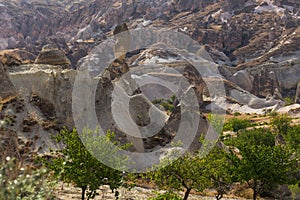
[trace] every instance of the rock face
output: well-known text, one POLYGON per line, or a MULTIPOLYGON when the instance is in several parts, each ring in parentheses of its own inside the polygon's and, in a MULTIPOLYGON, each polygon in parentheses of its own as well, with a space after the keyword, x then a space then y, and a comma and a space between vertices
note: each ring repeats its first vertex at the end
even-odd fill
MULTIPOLYGON (((98 44, 109 37, 117 24, 127 22, 129 30, 144 27, 157 27, 168 30, 178 30, 189 35, 195 40, 202 44, 206 44, 227 56, 230 62, 226 59, 225 64, 232 63, 236 65, 247 64, 251 66, 266 62, 269 58, 299 50, 299 19, 296 15, 300 4, 295 0, 279 0, 269 1, 269 5, 262 5, 262 1, 228 0, 211 1, 199 0, 190 0, 186 1, 178 0, 173 1, 167 0, 150 0, 116 1, 94 0, 73 2, 68 0, 58 1, 42 1, 36 4, 32 1, 28 2, 3 0, 0 7, 1 19, 0 25, 1 29, 0 38, 0 49, 14 48, 25 49, 37 56, 44 44, 54 43, 68 55, 74 68, 79 59, 88 54, 98 44)), ((221 56, 221 63, 225 57, 221 56)))
MULTIPOLYGON (((81 115, 84 110, 74 117, 72 107, 73 103, 83 99, 94 100, 97 121, 105 131, 110 129, 116 133, 116 140, 122 144, 133 143, 129 151, 150 152, 161 147, 169 148, 169 143, 176 137, 182 117, 190 117, 184 123, 184 130, 189 133, 193 117, 200 120, 190 150, 200 149, 199 137, 209 129, 209 124, 197 106, 210 111, 214 108, 223 111, 259 113, 267 109, 275 110, 282 106, 282 98, 295 91, 298 83, 295 102, 299 102, 300 63, 299 59, 300 33, 298 12, 299 4, 297 0, 275 0, 265 4, 260 1, 230 0, 211 1, 203 0, 148 0, 114 1, 99 0, 77 1, 65 0, 51 3, 47 1, 31 2, 2 0, 0 4, 0 49, 19 48, 18 52, 29 52, 30 58, 26 65, 23 56, 12 56, 6 52, 1 58, 6 66, 0 65, 0 108, 1 112, 0 119, 8 118, 13 122, 8 126, 24 136, 37 139, 29 143, 36 152, 44 152, 48 146, 55 146, 47 135, 54 133, 64 125, 72 128, 78 120, 89 121, 89 116, 83 119, 81 115), (133 52, 127 52, 131 42, 144 43, 135 38, 115 36, 116 34, 133 29, 141 30, 155 27, 166 32, 176 31, 187 35, 204 46, 208 61, 201 64, 209 70, 216 64, 222 73, 201 77, 195 67, 179 56, 159 48, 140 49, 133 52), (194 93, 197 99, 190 111, 185 107, 189 102, 175 100, 174 109, 169 116, 154 106, 146 97, 152 100, 159 94, 137 86, 138 81, 166 79, 175 84, 181 83, 176 73, 167 73, 168 68, 175 70, 187 80, 189 87, 179 90, 180 95, 194 93), (123 126, 117 123, 113 110, 117 113, 128 114, 126 119, 131 119, 140 127, 130 126, 131 130, 142 129, 151 125, 151 112, 165 125, 153 136, 145 138, 134 135, 127 136, 123 126), (86 95, 90 88, 85 89, 74 99, 72 95, 75 88, 90 84, 95 87, 91 99, 86 95), (91 82, 73 85, 80 70, 89 72, 91 82), (217 85, 224 82, 225 95, 220 96, 220 102, 214 102, 220 91, 209 91, 209 85, 217 85), (160 72, 153 71, 144 76, 138 73, 140 66, 159 66, 160 72), (117 43, 111 53, 107 45, 112 41, 113 34, 117 43), (122 88, 122 98, 113 95, 117 88, 122 88), (126 105, 118 102, 127 99, 130 113, 124 111, 126 105), (71 64, 78 67, 79 71, 62 68, 69 68, 71 64), (42 47, 47 43, 56 45, 56 47, 50 46, 42 47), (99 52, 107 55, 99 59, 99 52), (97 68, 105 65, 105 71, 97 68), (31 64, 31 60, 35 60, 35 64, 31 64), (105 44, 100 49, 99 44, 105 44), (111 63, 106 62, 113 59, 111 63)), ((202 49, 196 49, 191 42, 183 42, 185 46, 201 54, 202 49)), ((168 96, 173 93, 168 90, 168 96)))
POLYGON ((238 10, 244 8, 244 6, 247 1, 248 0, 225 0, 223 6, 223 10, 225 11, 229 11, 229 12, 233 10, 238 10))
POLYGON ((57 120, 71 127, 73 126, 71 104, 73 83, 75 79, 76 75, 76 71, 70 70, 64 70, 57 66, 47 65, 29 64, 31 65, 24 65, 21 67, 9 68, 9 76, 11 81, 15 87, 18 94, 22 95, 26 104, 26 105, 30 105, 28 109, 32 109, 32 112, 37 114, 40 118, 46 120, 46 121, 57 120))
POLYGON ((253 88, 253 84, 252 79, 253 79, 247 71, 242 70, 237 72, 231 77, 231 81, 235 83, 239 86, 245 90, 249 92, 251 92, 253 88))
POLYGON ((60 50, 56 47, 54 47, 50 45, 45 45, 39 55, 37 57, 35 61, 36 64, 41 64, 56 65, 60 65, 66 67, 64 68, 70 67, 71 63, 69 59, 67 58, 62 50, 60 50))
POLYGON ((300 104, 300 82, 299 82, 296 89, 295 102, 296 103, 300 104))
POLYGON ((276 88, 280 88, 279 85, 277 78, 274 72, 269 72, 267 69, 263 68, 259 74, 254 75, 253 85, 254 83, 253 89, 253 93, 254 95, 262 97, 273 96, 275 92, 276 88))
POLYGON ((7 99, 16 95, 17 94, 15 90, 14 89, 14 85, 12 84, 10 79, 8 75, 7 75, 3 64, 0 62, 0 95, 0 101, 7 99))

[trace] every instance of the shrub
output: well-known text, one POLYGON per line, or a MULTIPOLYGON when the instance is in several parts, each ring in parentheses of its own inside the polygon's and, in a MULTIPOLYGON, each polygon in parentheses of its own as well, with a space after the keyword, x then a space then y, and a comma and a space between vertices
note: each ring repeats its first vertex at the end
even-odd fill
POLYGON ((17 160, 13 158, 7 157, 6 162, 1 164, 0 171, 0 199, 27 200, 25 199, 29 200, 36 199, 34 200, 54 199, 54 196, 52 195, 53 189, 55 182, 49 179, 48 171, 44 168, 35 170, 25 169, 21 168, 18 164, 17 160))
POLYGON ((279 114, 275 111, 273 111, 269 113, 268 116, 273 117, 277 116, 279 114))
POLYGON ((234 116, 241 116, 241 113, 237 112, 236 113, 235 111, 234 116))
POLYGON ((293 99, 289 97, 285 97, 284 99, 285 105, 286 106, 292 105, 294 103, 293 99))
POLYGON ((229 121, 225 123, 223 131, 224 129, 224 131, 228 130, 231 130, 235 132, 238 132, 240 130, 245 129, 251 125, 249 120, 245 119, 231 118, 233 119, 227 120, 229 121))
POLYGON ((158 194, 157 196, 153 198, 149 198, 148 200, 182 200, 182 198, 177 194, 171 191, 168 191, 162 194, 158 194))
POLYGON ((281 114, 283 115, 278 115, 272 118, 271 121, 272 126, 274 127, 278 134, 279 133, 283 135, 286 135, 290 126, 292 119, 285 114, 281 114))
POLYGON ((172 112, 174 108, 174 102, 176 98, 176 97, 174 94, 170 99, 164 100, 166 99, 156 99, 151 102, 155 105, 158 105, 163 107, 165 111, 172 112))

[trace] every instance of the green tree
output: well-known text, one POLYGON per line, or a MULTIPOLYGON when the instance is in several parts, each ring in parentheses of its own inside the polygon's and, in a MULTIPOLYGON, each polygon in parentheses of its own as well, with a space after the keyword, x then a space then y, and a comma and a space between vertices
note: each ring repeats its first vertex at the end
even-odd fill
POLYGON ((247 182, 248 186, 253 190, 253 199, 255 200, 260 193, 264 191, 269 190, 279 184, 288 184, 293 182, 291 174, 295 172, 295 160, 292 160, 292 152, 285 146, 275 146, 275 136, 267 129, 254 129, 245 131, 234 139, 233 137, 227 141, 227 144, 238 149, 240 153, 234 153, 232 150, 231 159, 232 162, 235 166, 235 173, 239 181, 243 182, 247 182))
MULTIPOLYGON (((106 150, 105 146, 112 141, 114 134, 109 131, 106 136, 95 136, 94 131, 88 130, 84 130, 80 138, 76 129, 70 131, 65 128, 56 136, 57 142, 62 142, 65 148, 55 153, 64 155, 55 159, 45 164, 52 170, 65 182, 71 182, 75 184, 75 186, 81 188, 82 194, 82 200, 84 200, 87 192, 87 199, 93 198, 97 195, 96 190, 102 185, 109 185, 113 193, 115 191, 116 198, 119 192, 115 190, 123 184, 123 177, 122 172, 111 168, 103 164, 92 155, 83 144, 81 140, 85 140, 85 144, 90 145, 88 149, 90 149, 94 147, 98 149, 96 153, 101 152, 107 156, 111 153, 106 150)), ((116 160, 116 165, 123 161, 116 160)))
POLYGON ((210 178, 211 183, 210 185, 217 190, 217 194, 215 196, 217 200, 218 200, 224 197, 222 196, 227 193, 230 189, 232 184, 235 180, 234 173, 234 168, 235 166, 230 163, 230 160, 228 156, 228 152, 226 152, 223 148, 219 147, 221 144, 220 142, 219 145, 215 146, 209 154, 204 158, 205 160, 207 170, 206 172, 209 178, 210 178))
POLYGON ((281 115, 274 116, 271 120, 271 123, 273 127, 277 132, 279 134, 286 135, 290 126, 291 126, 291 121, 292 121, 290 117, 289 117, 285 114, 281 115))
POLYGON ((207 173, 206 164, 204 159, 200 158, 189 153, 186 154, 174 161, 172 161, 168 158, 162 160, 161 164, 166 167, 159 168, 159 165, 157 171, 150 172, 146 175, 149 177, 161 188, 169 190, 171 189, 179 190, 179 191, 184 189, 185 191, 183 199, 187 200, 190 193, 193 188, 196 191, 201 192, 209 186, 210 186, 210 182, 207 173))

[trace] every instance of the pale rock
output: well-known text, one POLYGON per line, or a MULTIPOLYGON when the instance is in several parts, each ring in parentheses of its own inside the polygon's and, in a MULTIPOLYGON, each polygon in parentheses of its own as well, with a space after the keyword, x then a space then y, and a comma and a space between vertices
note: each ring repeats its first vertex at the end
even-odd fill
POLYGON ((252 90, 253 86, 253 85, 250 75, 247 71, 243 70, 237 72, 231 77, 231 81, 235 83, 239 86, 245 90, 249 92, 252 90))

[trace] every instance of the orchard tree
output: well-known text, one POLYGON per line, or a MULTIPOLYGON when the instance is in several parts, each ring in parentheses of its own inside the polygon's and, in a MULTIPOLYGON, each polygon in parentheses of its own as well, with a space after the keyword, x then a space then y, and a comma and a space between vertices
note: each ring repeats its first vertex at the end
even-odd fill
MULTIPOLYGON (((233 165, 231 165, 229 159, 228 154, 221 146, 219 142, 216 147, 214 142, 207 141, 201 138, 202 147, 199 151, 192 154, 188 152, 176 160, 172 161, 167 157, 160 162, 162 163, 158 166, 158 170, 148 173, 148 176, 160 187, 169 190, 180 190, 184 189, 185 193, 183 198, 184 200, 188 199, 188 197, 192 189, 198 192, 203 192, 206 188, 213 187, 217 190, 216 199, 221 199, 225 193, 229 190, 233 180, 233 165), (207 156, 206 154, 207 150, 211 150, 207 156), (210 145, 215 145, 212 149, 210 145)), ((176 150, 172 153, 176 154, 176 150)))
POLYGON ((239 181, 243 182, 247 182, 248 186, 253 190, 253 199, 256 200, 258 195, 263 191, 270 190, 275 186, 279 184, 288 184, 293 182, 292 176, 296 169, 295 160, 292 159, 292 152, 285 146, 275 146, 275 137, 269 129, 254 129, 245 131, 237 136, 236 138, 232 138, 227 141, 227 144, 239 149, 239 153, 232 153, 231 160, 235 167, 235 173, 239 181))
MULTIPOLYGON (((108 131, 106 136, 95 136, 94 131, 88 130, 84 130, 80 138, 76 128, 70 131, 65 128, 56 136, 57 142, 62 142, 65 148, 55 153, 63 155, 45 164, 51 169, 65 182, 70 182, 75 184, 75 186, 81 188, 82 194, 80 199, 85 200, 85 194, 87 194, 87 199, 93 198, 97 195, 96 190, 102 185, 109 185, 113 193, 115 190, 115 196, 119 195, 116 189, 123 184, 123 172, 111 168, 103 164, 92 155, 82 143, 81 139, 85 140, 85 144, 89 145, 89 148, 98 148, 97 153, 100 152, 108 156, 112 152, 107 152, 106 145, 112 141, 114 134, 108 131)), ((122 160, 116 160, 116 164, 122 162, 122 160)))
POLYGON ((161 165, 166 166, 161 168, 158 165, 158 170, 148 173, 147 176, 149 177, 161 188, 169 190, 185 190, 183 200, 187 200, 190 193, 192 189, 196 191, 201 192, 205 189, 210 186, 210 182, 207 174, 207 170, 205 160, 193 155, 187 152, 186 154, 174 161, 172 161, 168 158, 162 159, 161 165))
POLYGON ((228 152, 225 151, 224 147, 221 147, 222 143, 219 142, 217 146, 215 146, 209 154, 204 158, 207 170, 206 172, 208 177, 210 180, 210 185, 214 188, 216 189, 217 193, 215 196, 217 200, 219 200, 224 197, 222 196, 225 194, 229 191, 233 182, 235 182, 234 169, 235 166, 230 163, 228 152))

